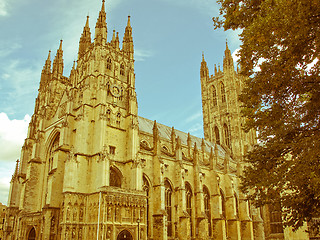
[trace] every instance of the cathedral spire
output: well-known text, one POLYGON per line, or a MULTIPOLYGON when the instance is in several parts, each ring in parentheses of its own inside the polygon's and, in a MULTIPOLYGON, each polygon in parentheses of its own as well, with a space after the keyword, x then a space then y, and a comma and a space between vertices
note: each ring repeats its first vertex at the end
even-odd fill
POLYGON ((79 43, 79 47, 78 58, 81 58, 84 54, 89 46, 90 46, 91 42, 91 34, 89 24, 89 16, 87 16, 87 18, 86 23, 84 27, 83 32, 81 35, 81 37, 79 43))
POLYGON ((130 16, 128 16, 127 27, 126 25, 125 31, 124 38, 123 36, 122 50, 129 55, 132 60, 133 58, 134 48, 133 44, 132 29, 131 25, 130 16))
POLYGON ((226 40, 226 48, 223 61, 223 69, 224 71, 230 69, 234 70, 233 60, 230 49, 228 48, 228 44, 226 40))
POLYGON ((63 55, 62 44, 63 40, 60 40, 60 43, 59 48, 53 62, 53 68, 52 73, 53 71, 53 77, 58 78, 62 77, 63 73, 64 64, 63 61, 63 55))
POLYGON ((200 75, 201 79, 208 77, 209 77, 209 73, 207 64, 204 57, 204 53, 202 51, 202 59, 200 71, 200 75))
POLYGON ((102 5, 101 9, 99 13, 99 16, 96 23, 95 30, 95 43, 99 45, 100 44, 105 44, 107 40, 107 26, 106 19, 105 4, 105 0, 102 0, 102 5))
POLYGON ((50 77, 51 71, 51 51, 49 51, 48 56, 45 62, 45 66, 44 64, 41 75, 40 85, 40 89, 42 89, 47 83, 50 77))

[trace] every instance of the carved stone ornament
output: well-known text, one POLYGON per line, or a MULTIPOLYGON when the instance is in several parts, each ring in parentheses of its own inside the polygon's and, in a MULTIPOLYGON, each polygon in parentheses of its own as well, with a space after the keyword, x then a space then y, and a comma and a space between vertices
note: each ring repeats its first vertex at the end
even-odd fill
POLYGON ((110 91, 113 96, 116 97, 121 97, 121 93, 122 94, 120 86, 119 86, 116 84, 112 84, 110 87, 110 91))

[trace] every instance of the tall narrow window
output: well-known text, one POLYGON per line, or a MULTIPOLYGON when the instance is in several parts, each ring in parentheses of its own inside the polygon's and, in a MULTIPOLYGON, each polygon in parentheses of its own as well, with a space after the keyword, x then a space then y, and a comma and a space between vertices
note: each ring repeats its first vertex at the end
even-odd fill
POLYGON ((186 183, 185 188, 186 186, 186 208, 188 215, 189 213, 190 229, 190 236, 193 236, 192 223, 192 192, 191 187, 189 183, 186 183))
POLYGON ((225 103, 226 101, 225 87, 222 81, 220 84, 221 97, 222 103, 225 103))
POLYGON ((236 194, 234 194, 235 208, 235 213, 237 218, 239 218, 239 204, 238 199, 236 194))
POLYGON ((169 182, 166 179, 165 184, 165 208, 167 215, 167 236, 171 237, 173 232, 172 225, 172 188, 169 182))
POLYGON ((212 87, 212 95, 213 99, 212 97, 213 101, 213 106, 217 106, 217 96, 216 89, 213 85, 212 87))
POLYGON ((230 136, 228 128, 226 124, 224 124, 224 137, 226 146, 230 148, 230 136))
POLYGON ((275 203, 277 204, 268 205, 270 220, 270 229, 272 234, 275 233, 283 233, 282 215, 281 211, 281 207, 280 203, 275 203))
POLYGON ((221 208, 222 216, 225 220, 226 218, 226 202, 225 197, 221 189, 220 190, 221 204, 221 208))
POLYGON ((147 236, 149 236, 149 231, 150 233, 149 228, 151 227, 149 215, 150 213, 149 204, 150 190, 150 186, 149 182, 145 176, 143 176, 143 189, 145 192, 147 199, 146 217, 147 229, 146 228, 147 233, 147 236))
POLYGON ((210 194, 208 188, 205 186, 203 186, 204 203, 205 213, 208 220, 208 228, 209 236, 213 235, 212 234, 211 227, 211 216, 210 199, 210 194))
POLYGON ((111 70, 112 64, 112 63, 110 56, 107 60, 107 69, 110 70, 111 70))
POLYGON ((48 172, 49 172, 53 169, 54 159, 54 154, 57 149, 59 145, 59 140, 60 134, 57 134, 53 141, 49 151, 48 162, 48 172))
POLYGON ((121 185, 121 176, 118 170, 113 167, 111 168, 110 169, 110 175, 109 184, 110 186, 119 187, 120 189, 121 185))
POLYGON ((124 76, 125 75, 124 72, 125 72, 124 68, 124 64, 121 64, 120 67, 120 75, 124 76))
POLYGON ((216 144, 219 144, 220 146, 220 137, 219 130, 217 126, 215 126, 214 130, 215 136, 215 140, 216 144))

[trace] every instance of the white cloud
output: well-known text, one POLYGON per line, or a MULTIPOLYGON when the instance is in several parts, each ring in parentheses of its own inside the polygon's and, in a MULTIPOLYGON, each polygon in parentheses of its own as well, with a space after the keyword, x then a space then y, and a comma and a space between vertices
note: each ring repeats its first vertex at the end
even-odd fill
POLYGON ((234 63, 238 64, 237 63, 237 62, 240 58, 240 56, 237 56, 239 52, 240 48, 238 48, 232 53, 232 56, 234 63))
POLYGON ((21 148, 23 144, 24 140, 27 136, 27 131, 29 122, 31 118, 29 115, 25 115, 24 119, 20 120, 15 119, 11 120, 8 117, 6 113, 2 112, 0 114, 0 144, 1 148, 0 155, 0 162, 5 161, 15 161, 20 155, 21 148))
POLYGON ((135 49, 134 51, 134 55, 135 61, 145 61, 147 57, 148 58, 153 56, 153 53, 152 52, 147 50, 135 49))
POLYGON ((7 6, 8 4, 6 0, 0 0, 0 16, 7 16, 8 14, 7 6))
MULTIPOLYGON (((3 177, 1 175, 0 180, 0 203, 6 204, 8 199, 9 190, 10 186, 10 183, 11 177, 7 176, 3 177)), ((6 171, 6 169, 4 169, 0 168, 2 171, 6 171)))
POLYGON ((192 122, 192 121, 201 119, 202 117, 202 112, 198 112, 194 114, 189 117, 184 121, 187 123, 192 122))

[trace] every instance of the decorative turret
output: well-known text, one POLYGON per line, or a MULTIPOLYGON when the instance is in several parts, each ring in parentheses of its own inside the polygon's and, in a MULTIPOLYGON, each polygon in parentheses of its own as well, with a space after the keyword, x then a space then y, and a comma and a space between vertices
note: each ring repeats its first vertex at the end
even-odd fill
POLYGON ((82 35, 81 36, 79 43, 79 47, 78 58, 79 59, 83 56, 89 46, 90 46, 91 42, 91 34, 89 26, 89 16, 87 16, 86 24, 85 24, 82 35))
POLYGON ((204 58, 204 53, 202 53, 202 59, 200 71, 200 77, 203 78, 209 77, 209 73, 208 69, 207 64, 204 58))
POLYGON ((234 71, 233 59, 231 53, 231 51, 229 50, 227 42, 226 43, 226 48, 224 57, 223 62, 223 69, 224 71, 228 70, 232 70, 234 71))
POLYGON ((100 13, 99 11, 99 16, 96 23, 95 30, 95 44, 101 45, 99 44, 105 44, 107 40, 107 26, 106 19, 105 4, 105 0, 103 0, 102 3, 102 7, 100 13))
POLYGON ((131 59, 133 59, 134 48, 133 46, 132 29, 130 22, 130 16, 128 16, 128 20, 126 28, 125 27, 125 32, 123 40, 122 49, 124 52, 128 54, 131 59))
POLYGON ((55 78, 61 78, 63 74, 64 65, 63 62, 63 55, 62 44, 62 40, 60 40, 60 45, 56 55, 53 62, 53 71, 52 71, 54 79, 55 78))
POLYGON ((42 89, 46 86, 48 81, 49 81, 51 73, 51 51, 49 51, 47 59, 44 66, 41 74, 40 89, 42 89))

